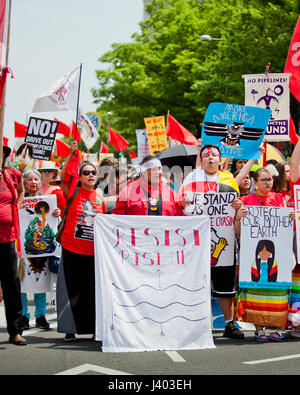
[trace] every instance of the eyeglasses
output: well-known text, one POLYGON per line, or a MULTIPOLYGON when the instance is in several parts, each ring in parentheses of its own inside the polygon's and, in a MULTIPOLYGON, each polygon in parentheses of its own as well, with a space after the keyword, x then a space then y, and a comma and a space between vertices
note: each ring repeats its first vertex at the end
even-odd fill
POLYGON ((96 170, 83 170, 82 174, 85 176, 87 176, 91 174, 94 176, 96 176, 97 173, 96 170))
POLYGON ((49 173, 53 172, 53 169, 42 169, 41 171, 44 173, 49 173))
POLYGON ((265 182, 264 183, 273 181, 273 179, 271 178, 263 178, 257 181, 265 182))

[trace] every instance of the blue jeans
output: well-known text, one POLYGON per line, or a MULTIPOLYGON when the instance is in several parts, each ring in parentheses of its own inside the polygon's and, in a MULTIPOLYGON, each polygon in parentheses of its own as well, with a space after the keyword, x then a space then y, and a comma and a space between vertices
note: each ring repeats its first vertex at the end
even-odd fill
MULTIPOLYGON (((36 293, 34 294, 35 312, 35 318, 46 315, 46 293, 36 293)), ((22 316, 26 316, 29 320, 30 316, 30 315, 28 311, 28 303, 27 294, 25 293, 21 293, 22 307, 22 316)))

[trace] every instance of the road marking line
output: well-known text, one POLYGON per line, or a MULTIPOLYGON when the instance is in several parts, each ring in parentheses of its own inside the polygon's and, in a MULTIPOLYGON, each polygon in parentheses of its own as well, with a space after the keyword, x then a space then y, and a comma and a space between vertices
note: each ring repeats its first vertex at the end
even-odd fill
POLYGON ((295 354, 291 355, 285 356, 282 357, 272 358, 260 360, 253 361, 243 362, 243 364, 247 364, 251 365, 260 364, 266 363, 279 361, 284 360, 300 358, 300 354, 295 354))
POLYGON ((56 375, 78 375, 84 373, 88 371, 92 371, 108 375, 131 375, 133 374, 116 370, 115 370, 104 367, 91 364, 84 364, 55 374, 56 375))
POLYGON ((170 358, 173 362, 186 362, 184 358, 177 352, 175 351, 165 351, 165 352, 170 358))

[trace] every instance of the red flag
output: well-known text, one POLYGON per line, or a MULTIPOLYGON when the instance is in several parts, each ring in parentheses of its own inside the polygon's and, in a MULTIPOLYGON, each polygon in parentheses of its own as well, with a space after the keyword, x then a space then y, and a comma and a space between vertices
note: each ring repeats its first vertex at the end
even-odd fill
POLYGON ((66 166, 65 170, 65 174, 62 181, 64 184, 68 189, 67 200, 72 196, 75 190, 78 180, 79 176, 80 158, 79 150, 77 149, 66 166))
POLYGON ((70 146, 61 140, 56 139, 56 155, 59 157, 67 157, 69 155, 70 151, 70 146))
POLYGON ((9 139, 7 137, 3 136, 3 146, 8 146, 8 143, 9 139))
POLYGON ((294 31, 292 39, 290 45, 288 53, 284 70, 285 73, 291 73, 289 86, 291 92, 296 99, 300 102, 300 43, 300 17, 299 15, 294 31))
POLYGON ((26 136, 27 126, 23 124, 16 122, 15 123, 15 138, 24 138, 26 136))
POLYGON ((296 132, 295 126, 291 116, 290 115, 289 126, 289 132, 290 142, 294 145, 296 145, 299 139, 299 135, 296 132))
POLYGON ((0 2, 0 66, 2 67, 6 65, 7 43, 8 45, 8 35, 9 13, 9 2, 5 0, 0 2))
POLYGON ((59 122, 57 130, 57 133, 62 134, 66 137, 71 137, 71 128, 66 124, 60 121, 56 118, 53 119, 57 122, 59 122))
POLYGON ((121 152, 126 150, 129 144, 129 142, 118 133, 109 127, 109 136, 107 142, 115 146, 116 151, 121 152))
POLYGON ((130 152, 130 159, 132 159, 137 158, 137 157, 134 151, 132 149, 130 152))
POLYGON ((72 129, 71 136, 75 138, 74 139, 78 142, 81 141, 81 135, 79 130, 74 121, 72 121, 72 129), (77 127, 77 131, 76 133, 76 129, 77 127), (76 135, 76 139, 75 137, 76 135))
POLYGON ((100 153, 108 153, 109 151, 108 147, 102 140, 101 144, 100 153))
POLYGON ((185 128, 174 118, 169 114, 168 115, 168 119, 166 132, 168 136, 175 140, 185 144, 194 145, 197 141, 196 137, 189 131, 185 128))

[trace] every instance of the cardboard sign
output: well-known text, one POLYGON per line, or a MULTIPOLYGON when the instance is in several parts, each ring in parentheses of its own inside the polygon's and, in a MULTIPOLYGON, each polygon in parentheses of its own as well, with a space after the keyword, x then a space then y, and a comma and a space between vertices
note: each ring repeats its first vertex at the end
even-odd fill
POLYGON ((56 132, 58 127, 59 122, 53 120, 49 120, 32 117, 29 120, 28 126, 25 138, 25 142, 27 142, 32 145, 33 149, 33 158, 43 160, 50 160, 51 155, 56 136, 56 132))
POLYGON ((292 209, 284 207, 252 206, 248 206, 248 215, 241 220, 240 257, 239 286, 242 288, 290 288, 292 272, 293 262, 292 258, 293 254, 293 220, 288 216, 292 209))
POLYGON ((206 144, 214 144, 219 147, 222 157, 226 158, 247 159, 260 159, 260 153, 259 148, 263 140, 266 128, 268 124, 271 114, 271 110, 235 104, 217 103, 211 103, 208 107, 204 118, 201 137, 203 141, 202 146, 206 144))

